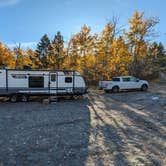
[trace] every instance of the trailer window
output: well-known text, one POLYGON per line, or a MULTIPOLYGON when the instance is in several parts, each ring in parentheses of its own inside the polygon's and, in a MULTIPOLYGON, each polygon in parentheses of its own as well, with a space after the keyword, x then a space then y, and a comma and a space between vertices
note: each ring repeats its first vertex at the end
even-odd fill
POLYGON ((51 77, 51 82, 56 82, 56 74, 52 74, 51 77))
POLYGON ((44 88, 44 77, 40 76, 30 76, 29 79, 29 88, 44 88))
POLYGON ((28 77, 24 74, 12 74, 12 77, 15 79, 26 79, 28 77))
POLYGON ((72 77, 65 77, 65 83, 72 83, 72 77))

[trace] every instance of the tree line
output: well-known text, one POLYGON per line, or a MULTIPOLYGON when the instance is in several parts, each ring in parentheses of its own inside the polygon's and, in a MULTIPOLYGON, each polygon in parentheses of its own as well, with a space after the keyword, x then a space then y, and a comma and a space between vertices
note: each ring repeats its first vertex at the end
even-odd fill
POLYGON ((129 20, 127 28, 118 28, 118 19, 115 17, 109 22, 105 26, 99 35, 98 33, 92 34, 91 27, 84 25, 78 33, 72 35, 69 41, 65 44, 61 32, 58 32, 52 40, 45 34, 37 45, 36 50, 29 49, 25 50, 18 46, 11 50, 0 41, 0 68, 6 67, 11 68, 22 69, 26 66, 29 66, 33 69, 42 69, 65 70, 75 70, 80 71, 83 76, 85 77, 87 82, 94 84, 101 80, 108 80, 112 77, 120 75, 133 75, 137 77, 153 79, 158 77, 161 71, 166 72, 166 54, 165 49, 162 43, 152 42, 152 40, 155 34, 155 27, 159 22, 159 20, 153 17, 145 18, 144 13, 142 12, 135 11, 133 16, 129 20))

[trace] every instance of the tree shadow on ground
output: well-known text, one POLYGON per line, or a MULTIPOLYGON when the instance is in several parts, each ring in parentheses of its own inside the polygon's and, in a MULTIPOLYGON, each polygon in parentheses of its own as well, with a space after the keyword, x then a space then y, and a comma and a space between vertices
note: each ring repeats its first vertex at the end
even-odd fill
MULTIPOLYGON (((142 155, 144 156, 144 157, 143 161, 138 155, 138 159, 141 164, 150 165, 158 165, 158 166, 162 165, 162 157, 164 160, 165 153, 165 149, 163 145, 164 144, 164 140, 166 140, 166 136, 164 131, 162 127, 162 123, 160 124, 155 121, 155 119, 152 121, 151 117, 138 113, 133 106, 133 102, 129 103, 123 102, 118 102, 118 104, 117 105, 113 104, 110 106, 110 100, 104 96, 101 100, 105 103, 104 106, 103 112, 105 113, 105 116, 110 117, 111 113, 115 112, 117 113, 119 117, 112 115, 110 119, 110 120, 114 122, 115 126, 115 131, 120 131, 124 137, 126 144, 124 144, 119 148, 124 149, 122 148, 127 149, 129 144, 131 149, 132 148, 136 148, 140 150, 142 155), (125 119, 127 120, 119 122, 118 118, 120 118, 118 117, 125 119), (130 124, 126 121, 129 120, 130 124), (163 157, 160 156, 162 155, 163 157)), ((146 113, 154 118, 157 113, 154 111, 149 112, 149 110, 144 110, 142 111, 146 113)), ((111 98, 111 102, 113 103, 113 102, 117 103, 117 101, 113 98, 111 98)), ((144 106, 143 104, 142 107, 144 106)), ((136 152, 135 155, 137 154, 136 152)))
MULTIPOLYGON (((125 146, 125 142, 124 142, 122 137, 118 134, 117 130, 113 125, 107 124, 102 116, 96 110, 92 104, 92 108, 94 113, 96 117, 96 120, 101 122, 103 124, 101 125, 97 125, 96 128, 98 132, 99 133, 103 135, 104 141, 104 152, 102 152, 106 154, 110 157, 109 160, 110 160, 108 164, 116 166, 129 166, 131 165, 126 156, 124 152, 124 148, 123 147, 125 146)), ((94 164, 99 166, 101 165, 105 165, 105 162, 103 158, 99 156, 102 154, 99 154, 98 157, 97 163, 94 164)), ((96 139, 97 141, 97 138, 96 139)))

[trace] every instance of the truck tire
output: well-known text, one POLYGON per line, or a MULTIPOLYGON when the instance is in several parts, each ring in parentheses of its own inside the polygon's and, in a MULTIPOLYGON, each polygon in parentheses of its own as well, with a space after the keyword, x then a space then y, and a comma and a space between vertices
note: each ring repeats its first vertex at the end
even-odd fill
POLYGON ((18 95, 16 94, 14 94, 10 96, 10 102, 15 103, 18 101, 18 95))
POLYGON ((143 84, 141 88, 141 91, 147 91, 148 90, 148 86, 145 84, 143 84))
POLYGON ((118 86, 114 86, 112 89, 113 94, 114 93, 118 93, 119 91, 119 87, 118 86))
POLYGON ((23 95, 20 96, 20 101, 23 102, 28 102, 28 97, 29 99, 28 95, 23 94, 23 95))

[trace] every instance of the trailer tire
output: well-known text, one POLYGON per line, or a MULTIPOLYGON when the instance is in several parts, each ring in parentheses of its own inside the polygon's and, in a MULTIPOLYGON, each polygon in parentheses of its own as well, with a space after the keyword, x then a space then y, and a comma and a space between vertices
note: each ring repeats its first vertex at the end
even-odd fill
POLYGON ((83 98, 83 95, 79 94, 81 95, 74 95, 74 99, 77 100, 83 98))
POLYGON ((22 102, 28 102, 28 97, 29 99, 28 95, 23 94, 23 95, 20 96, 21 103, 22 102))
POLYGON ((18 95, 16 94, 14 94, 10 96, 10 102, 15 103, 18 101, 18 95))

